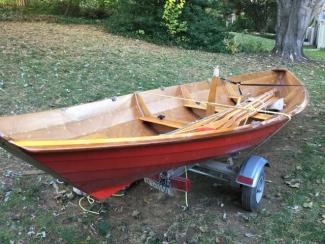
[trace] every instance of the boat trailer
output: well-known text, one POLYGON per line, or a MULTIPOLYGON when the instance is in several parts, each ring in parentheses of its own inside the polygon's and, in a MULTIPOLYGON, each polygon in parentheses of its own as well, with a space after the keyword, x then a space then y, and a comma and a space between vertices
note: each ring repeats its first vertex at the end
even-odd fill
POLYGON ((265 184, 265 180, 264 167, 269 165, 268 161, 262 157, 253 155, 247 158, 239 165, 234 163, 234 157, 237 155, 232 155, 227 160, 227 162, 221 162, 220 159, 211 159, 187 166, 184 166, 166 171, 151 177, 144 178, 144 182, 157 189, 169 195, 173 195, 174 190, 181 191, 187 193, 190 189, 191 183, 188 178, 183 176, 189 171, 195 173, 209 177, 214 179, 221 183, 229 185, 234 188, 241 190, 241 196, 242 206, 245 210, 254 211, 258 208, 263 196, 265 184))

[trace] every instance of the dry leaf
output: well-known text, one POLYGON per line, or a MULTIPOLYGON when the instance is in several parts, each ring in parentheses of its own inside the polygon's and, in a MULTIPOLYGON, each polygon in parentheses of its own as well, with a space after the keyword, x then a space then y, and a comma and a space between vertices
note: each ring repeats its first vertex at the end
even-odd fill
POLYGON ((313 202, 308 202, 310 203, 304 203, 303 206, 305 208, 312 208, 313 206, 313 202))
POLYGON ((285 182, 289 187, 294 188, 299 188, 300 186, 300 181, 299 183, 297 179, 293 179, 289 181, 285 181, 285 182))
POLYGON ((245 233, 245 237, 252 238, 253 238, 257 235, 250 233, 245 233))

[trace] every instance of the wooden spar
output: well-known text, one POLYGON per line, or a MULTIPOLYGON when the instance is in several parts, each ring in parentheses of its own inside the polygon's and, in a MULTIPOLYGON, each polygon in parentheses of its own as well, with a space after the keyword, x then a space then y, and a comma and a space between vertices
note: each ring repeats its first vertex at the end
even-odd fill
MULTIPOLYGON (((264 108, 270 104, 277 100, 277 99, 273 97, 270 97, 265 101, 259 105, 252 106, 251 108, 251 112, 248 111, 250 110, 246 110, 245 112, 240 113, 225 121, 224 122, 221 127, 219 124, 219 127, 220 129, 225 128, 234 128, 239 126, 242 122, 243 121, 247 121, 248 118, 259 110, 263 109, 264 108)), ((215 128, 215 124, 212 124, 212 127, 215 128)))
POLYGON ((269 103, 266 101, 270 100, 270 98, 274 96, 274 90, 265 93, 257 97, 251 102, 244 102, 244 104, 238 106, 238 109, 233 109, 233 111, 220 120, 211 123, 207 126, 214 128, 216 128, 227 127, 225 128, 231 127, 238 124, 238 126, 243 119, 242 115, 243 116, 247 116, 250 115, 250 110, 252 110, 251 114, 253 113, 257 113, 257 111, 261 109, 266 107, 269 103), (246 110, 242 109, 241 108, 246 108, 244 109, 246 110))
POLYGON ((230 127, 237 122, 238 125, 243 119, 242 116, 249 114, 249 110, 255 110, 254 113, 258 113, 259 109, 263 108, 268 105, 267 101, 274 96, 274 90, 265 93, 257 97, 252 101, 246 101, 241 104, 237 107, 228 109, 218 114, 214 114, 204 118, 196 122, 190 124, 176 131, 172 132, 172 134, 176 134, 190 132, 200 127, 205 126, 216 129, 219 128, 222 130, 226 128, 230 127), (238 121, 238 120, 239 118, 242 118, 238 121))
MULTIPOLYGON (((185 107, 202 110, 206 110, 207 106, 207 104, 197 104, 193 101, 194 102, 188 101, 186 101, 184 105, 185 107)), ((273 117, 273 115, 271 114, 264 114, 260 112, 258 112, 258 113, 252 116, 251 117, 258 120, 267 120, 273 117)), ((222 107, 222 106, 215 105, 215 112, 221 112, 227 109, 226 107, 222 107)), ((241 98, 239 101, 240 104, 241 100, 241 98)), ((237 104, 238 106, 238 103, 237 104)))

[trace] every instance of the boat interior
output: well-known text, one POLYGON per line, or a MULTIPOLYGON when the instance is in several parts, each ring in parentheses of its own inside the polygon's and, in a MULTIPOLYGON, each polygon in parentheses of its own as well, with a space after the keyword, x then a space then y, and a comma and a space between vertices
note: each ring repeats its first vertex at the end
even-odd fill
POLYGON ((289 70, 272 70, 229 77, 225 80, 215 76, 210 80, 197 82, 135 93, 95 102, 49 111, 0 117, 0 136, 13 141, 26 140, 58 140, 81 139, 95 139, 141 137, 165 134, 177 134, 197 131, 212 130, 219 132, 236 129, 243 126, 270 120, 282 114, 292 115, 297 108, 303 104, 306 98, 306 90, 300 82, 289 70), (244 84, 266 84, 257 86, 244 84), (276 108, 272 107, 276 103, 276 108), (241 85, 236 84, 239 81, 241 85))

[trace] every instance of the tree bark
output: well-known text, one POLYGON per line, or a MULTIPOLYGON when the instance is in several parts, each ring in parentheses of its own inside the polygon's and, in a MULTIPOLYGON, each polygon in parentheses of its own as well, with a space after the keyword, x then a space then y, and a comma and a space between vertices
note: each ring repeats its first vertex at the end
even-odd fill
POLYGON ((277 27, 276 43, 274 49, 274 53, 282 57, 289 59, 293 61, 298 61, 304 59, 303 50, 303 45, 305 33, 308 27, 311 22, 319 13, 322 7, 325 2, 325 0, 277 0, 278 4, 277 27))

